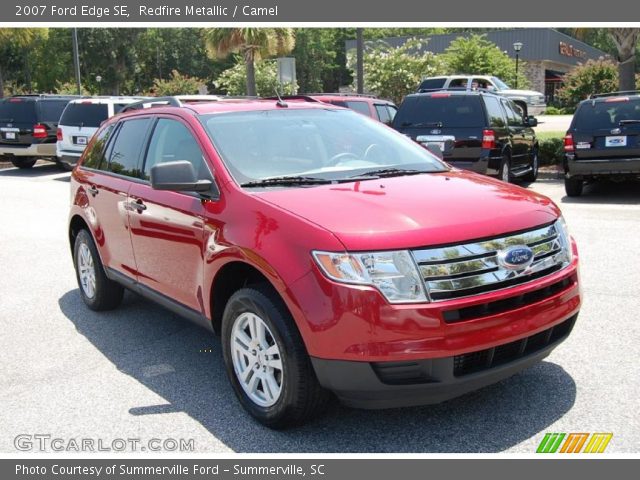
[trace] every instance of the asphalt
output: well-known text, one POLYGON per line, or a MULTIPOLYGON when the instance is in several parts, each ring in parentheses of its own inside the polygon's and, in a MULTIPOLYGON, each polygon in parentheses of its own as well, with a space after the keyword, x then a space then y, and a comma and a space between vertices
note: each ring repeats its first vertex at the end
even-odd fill
POLYGON ((48 434, 60 439, 99 439, 108 444, 118 438, 140 438, 143 444, 152 438, 193 440, 195 452, 534 452, 546 432, 613 432, 607 452, 638 452, 640 425, 637 413, 640 383, 636 361, 640 358, 640 261, 640 189, 637 184, 606 184, 587 189, 586 195, 576 200, 566 198, 559 180, 541 180, 529 187, 553 198, 561 208, 580 247, 584 305, 572 336, 543 362, 503 382, 437 406, 379 411, 356 411, 334 403, 324 416, 301 428, 277 432, 258 425, 245 414, 234 397, 223 370, 218 339, 157 306, 130 293, 121 308, 109 313, 92 313, 80 301, 67 243, 66 220, 69 197, 69 174, 61 173, 53 165, 45 164, 25 172, 9 168, 0 173, 0 452, 15 452, 15 436, 22 434, 48 434))

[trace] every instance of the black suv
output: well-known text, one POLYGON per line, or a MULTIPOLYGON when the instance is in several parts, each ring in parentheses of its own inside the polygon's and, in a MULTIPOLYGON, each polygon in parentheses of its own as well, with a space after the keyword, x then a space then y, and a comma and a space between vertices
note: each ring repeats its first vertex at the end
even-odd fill
POLYGON ((564 139, 564 155, 565 188, 568 196, 579 196, 582 192, 584 182, 607 178, 623 179, 640 177, 640 91, 629 91, 597 95, 580 103, 575 113, 568 131, 564 139))
POLYGON ((538 177, 538 143, 532 127, 538 125, 535 117, 525 117, 521 109, 507 98, 481 90, 443 90, 409 95, 403 101, 393 122, 393 127, 427 148, 441 151, 443 159, 454 166, 489 175, 496 175, 505 182, 520 180, 531 182, 538 177))
POLYGON ((62 112, 70 100, 79 97, 71 96, 45 95, 26 95, 7 98, 0 101, 0 161, 10 161, 15 166, 23 169, 30 168, 36 163, 37 159, 46 159, 56 162, 56 140, 57 126, 62 112))

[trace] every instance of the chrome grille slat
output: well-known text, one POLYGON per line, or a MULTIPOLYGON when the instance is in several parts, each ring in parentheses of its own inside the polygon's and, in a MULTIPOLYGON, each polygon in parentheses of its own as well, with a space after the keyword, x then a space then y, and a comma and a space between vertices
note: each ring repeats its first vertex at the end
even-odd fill
POLYGON ((522 233, 472 243, 418 250, 412 252, 424 281, 428 293, 433 301, 451 299, 503 288, 545 275, 562 267, 567 258, 562 239, 554 224, 522 233), (498 260, 498 253, 506 247, 524 245, 530 246, 534 256, 532 263, 525 268, 518 270, 505 268, 498 260))

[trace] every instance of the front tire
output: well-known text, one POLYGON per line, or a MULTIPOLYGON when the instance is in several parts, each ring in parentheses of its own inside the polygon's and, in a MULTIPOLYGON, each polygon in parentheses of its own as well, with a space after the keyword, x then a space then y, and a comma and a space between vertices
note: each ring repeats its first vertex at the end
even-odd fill
POLYGON ((572 197, 577 197, 581 195, 583 190, 583 181, 581 178, 571 177, 565 177, 564 184, 565 182, 565 189, 567 196, 572 197))
POLYGON ((330 397, 329 393, 319 385, 302 339, 293 319, 282 300, 267 284, 240 289, 231 296, 225 308, 222 323, 222 345, 225 367, 235 393, 242 405, 253 417, 266 426, 277 429, 304 423, 322 411, 330 397))
POLYGON ((14 166, 15 167, 21 169, 29 169, 33 167, 37 161, 37 159, 30 157, 25 157, 21 158, 16 158, 11 160, 11 162, 14 166))
POLYGON ((125 289, 119 284, 109 279, 106 275, 94 242, 88 231, 84 229, 77 234, 74 246, 74 264, 81 296, 85 304, 91 309, 96 311, 111 310, 120 305, 125 289))

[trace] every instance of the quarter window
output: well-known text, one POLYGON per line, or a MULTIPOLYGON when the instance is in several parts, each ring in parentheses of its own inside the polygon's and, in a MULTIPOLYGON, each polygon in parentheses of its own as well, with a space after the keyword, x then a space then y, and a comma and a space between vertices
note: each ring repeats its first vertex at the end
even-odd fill
POLYGON ((518 113, 512 106, 509 102, 503 101, 502 103, 506 112, 509 126, 523 126, 524 121, 522 115, 518 113))
POLYGON ((484 96, 484 100, 487 111, 490 126, 493 127, 502 128, 506 126, 504 114, 501 108, 497 99, 489 96, 484 96))
POLYGON ((388 125, 391 124, 392 118, 390 115, 389 111, 386 106, 387 105, 375 105, 375 107, 378 117, 380 121, 381 122, 388 125))
POLYGON ((125 120, 119 129, 118 133, 110 153, 108 170, 118 174, 133 177, 139 177, 139 159, 143 143, 151 121, 150 118, 125 120))

